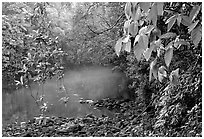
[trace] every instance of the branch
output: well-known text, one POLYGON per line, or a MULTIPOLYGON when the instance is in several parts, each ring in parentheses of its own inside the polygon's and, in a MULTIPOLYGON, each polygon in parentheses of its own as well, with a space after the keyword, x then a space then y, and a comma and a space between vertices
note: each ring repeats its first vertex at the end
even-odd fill
POLYGON ((105 32, 110 30, 114 28, 120 20, 121 19, 123 18, 124 14, 122 14, 117 20, 114 25, 109 28, 106 29, 100 32, 95 31, 92 29, 91 28, 89 25, 87 25, 88 29, 95 34, 99 35, 104 33, 105 32))
POLYGON ((90 5, 85 13, 80 19, 80 20, 86 17, 91 9, 92 8, 96 5, 98 4, 96 3, 92 3, 92 5, 90 5))

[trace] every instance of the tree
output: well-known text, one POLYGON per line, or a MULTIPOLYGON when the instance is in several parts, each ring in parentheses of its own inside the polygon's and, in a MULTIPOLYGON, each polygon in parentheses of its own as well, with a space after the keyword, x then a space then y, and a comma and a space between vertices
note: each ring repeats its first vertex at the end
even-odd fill
MULTIPOLYGON (((151 61, 149 65, 149 87, 151 82, 160 85, 160 89, 153 93, 152 101, 158 114, 154 126, 158 131, 164 127, 171 129, 179 126, 180 127, 186 123, 189 126, 188 120, 182 120, 183 116, 187 116, 187 110, 197 108, 200 118, 201 100, 197 100, 201 94, 201 73, 200 75, 201 67, 201 28, 202 23, 201 16, 201 3, 155 3, 147 3, 127 2, 125 8, 126 20, 123 27, 124 33, 123 37, 119 38, 115 46, 115 51, 118 56, 120 56, 121 52, 126 51, 129 55, 128 57, 136 58, 138 62, 151 61), (197 88, 193 87, 192 84, 193 80, 198 80, 200 81, 193 84, 197 84, 197 88), (190 92, 187 95, 181 88, 185 88, 190 92), (196 72, 189 75, 188 72, 196 69, 196 72), (186 86, 191 86, 195 92, 185 87, 186 86), (190 99, 194 103, 190 106, 188 104, 190 99), (152 81, 153 77, 160 82, 152 81), (184 58, 188 61, 182 61, 180 57, 184 58), (188 77, 188 82, 184 78, 188 77), (188 52, 189 56, 185 57, 188 52), (184 75, 179 75, 180 72, 184 75), (194 78, 189 78, 191 75, 194 78)), ((200 133, 200 127, 193 133, 200 133)), ((200 123, 201 119, 195 122, 200 123)), ((129 61, 131 66, 133 62, 129 61)), ((147 98, 151 100, 151 97, 147 98)), ((161 133, 167 132, 165 131, 161 133)))

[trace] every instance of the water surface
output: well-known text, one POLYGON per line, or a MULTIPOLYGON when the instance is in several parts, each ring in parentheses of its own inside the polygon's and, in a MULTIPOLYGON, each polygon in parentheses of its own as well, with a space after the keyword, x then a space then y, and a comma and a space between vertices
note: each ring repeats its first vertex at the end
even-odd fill
POLYGON ((2 98, 2 116, 3 126, 9 123, 16 121, 20 122, 25 121, 37 116, 41 113, 39 107, 44 103, 46 103, 47 111, 43 113, 46 115, 52 116, 74 117, 79 116, 83 116, 87 114, 92 113, 97 116, 104 114, 111 116, 112 114, 111 112, 105 109, 101 110, 96 109, 88 104, 82 104, 78 102, 82 99, 86 100, 92 99, 94 100, 106 98, 108 97, 111 98, 119 96, 124 89, 126 79, 123 74, 117 72, 113 72, 111 68, 103 67, 86 67, 77 69, 66 72, 64 78, 59 81, 55 76, 53 79, 45 81, 45 84, 40 84, 35 83, 30 85, 30 88, 24 88, 16 90, 9 92, 3 89, 2 98), (36 100, 40 100, 41 95, 43 97, 43 101, 39 101, 36 104, 36 100))

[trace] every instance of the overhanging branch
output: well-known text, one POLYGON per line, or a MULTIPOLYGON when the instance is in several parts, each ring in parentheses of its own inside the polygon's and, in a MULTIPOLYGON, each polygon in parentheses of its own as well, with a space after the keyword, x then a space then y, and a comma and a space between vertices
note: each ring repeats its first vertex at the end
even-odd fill
POLYGON ((89 30, 95 34, 99 35, 104 33, 105 32, 110 30, 114 28, 120 20, 121 19, 123 18, 124 14, 122 14, 117 20, 114 24, 114 25, 111 26, 111 27, 99 32, 95 31, 88 25, 87 26, 89 30))

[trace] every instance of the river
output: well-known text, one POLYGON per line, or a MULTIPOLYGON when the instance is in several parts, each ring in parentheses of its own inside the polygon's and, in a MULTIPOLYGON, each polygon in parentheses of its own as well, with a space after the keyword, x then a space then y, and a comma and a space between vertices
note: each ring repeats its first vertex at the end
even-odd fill
POLYGON ((23 121, 26 121, 34 117, 39 115, 43 111, 40 111, 40 106, 44 106, 45 109, 44 114, 50 116, 73 117, 79 116, 83 116, 87 114, 92 113, 97 116, 104 114, 111 116, 113 114, 106 109, 99 110, 95 108, 89 104, 84 104, 78 103, 82 100, 97 100, 105 98, 114 98, 120 96, 122 91, 124 93, 126 79, 122 73, 117 72, 113 72, 111 68, 105 67, 84 67, 71 70, 66 72, 63 79, 58 81, 56 77, 48 80, 43 84, 32 83, 30 88, 22 88, 17 90, 13 90, 8 92, 8 90, 2 90, 2 120, 3 126, 9 123, 16 121, 19 123, 23 121), (38 101, 36 104, 36 99, 38 101))

